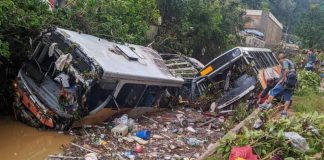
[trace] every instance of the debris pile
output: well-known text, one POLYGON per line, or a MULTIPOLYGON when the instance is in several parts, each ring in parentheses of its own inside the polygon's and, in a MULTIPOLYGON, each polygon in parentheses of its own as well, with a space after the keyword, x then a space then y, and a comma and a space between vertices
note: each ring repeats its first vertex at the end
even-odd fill
POLYGON ((323 115, 316 113, 299 114, 297 113, 285 119, 278 119, 272 115, 277 114, 276 110, 269 110, 269 111, 260 113, 253 121, 253 119, 242 129, 240 133, 230 135, 220 140, 221 144, 217 149, 217 155, 214 155, 214 158, 223 159, 227 159, 232 156, 230 150, 238 146, 244 146, 248 145, 252 147, 255 154, 258 155, 259 159, 265 159, 282 160, 287 158, 294 159, 321 159, 324 154, 323 149, 324 145, 323 136, 323 127, 322 123, 324 118, 323 115), (258 125, 261 121, 262 125, 258 125))
POLYGON ((182 109, 168 110, 147 114, 135 119, 130 118, 126 115, 117 118, 113 121, 104 123, 102 125, 86 126, 76 129, 71 129, 69 134, 77 136, 72 144, 68 146, 64 146, 64 154, 56 157, 64 156, 71 157, 92 157, 87 159, 95 160, 93 153, 95 153, 97 159, 197 159, 203 151, 207 148, 209 144, 215 142, 224 135, 223 125, 225 117, 223 116, 209 113, 208 115, 201 111, 188 108, 180 108, 182 109))

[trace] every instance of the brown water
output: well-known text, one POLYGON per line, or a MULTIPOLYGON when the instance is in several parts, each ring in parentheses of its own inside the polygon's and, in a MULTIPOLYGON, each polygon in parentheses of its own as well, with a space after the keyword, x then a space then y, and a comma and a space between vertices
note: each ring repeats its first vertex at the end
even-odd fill
POLYGON ((69 143, 72 139, 72 137, 60 134, 54 131, 44 131, 30 127, 19 122, 13 120, 9 118, 0 118, 0 159, 7 160, 42 160, 46 159, 49 154, 59 153, 61 145, 69 143))

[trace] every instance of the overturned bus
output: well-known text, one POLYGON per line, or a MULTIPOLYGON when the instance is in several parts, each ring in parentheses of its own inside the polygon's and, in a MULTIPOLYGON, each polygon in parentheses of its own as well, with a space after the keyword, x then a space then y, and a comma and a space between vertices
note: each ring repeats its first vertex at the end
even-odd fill
POLYGON ((279 77, 281 69, 280 63, 276 58, 274 54, 271 50, 262 48, 257 48, 237 47, 226 52, 222 54, 208 63, 202 70, 200 70, 196 77, 193 81, 192 89, 192 98, 198 97, 204 94, 210 85, 216 86, 216 90, 222 91, 220 98, 216 100, 218 109, 223 110, 230 106, 250 93, 257 88, 257 84, 261 84, 262 89, 266 87, 266 82, 267 80, 275 77, 279 77))
POLYGON ((16 102, 14 106, 14 110, 16 117, 34 126, 45 126, 49 128, 64 129, 74 124, 91 124, 106 120, 114 115, 132 111, 139 112, 143 109, 166 105, 169 97, 176 93, 178 88, 184 83, 183 79, 172 74, 166 66, 160 55, 154 50, 150 48, 131 44, 121 44, 115 43, 93 36, 59 28, 53 28, 43 32, 31 58, 25 62, 18 75, 14 85, 16 95, 16 102))

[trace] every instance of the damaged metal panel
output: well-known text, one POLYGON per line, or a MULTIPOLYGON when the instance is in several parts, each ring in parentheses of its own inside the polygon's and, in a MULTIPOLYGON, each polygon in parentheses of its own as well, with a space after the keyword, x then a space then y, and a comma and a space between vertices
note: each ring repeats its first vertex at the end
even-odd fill
POLYGON ((189 100, 192 93, 191 92, 192 82, 193 80, 199 72, 204 66, 202 63, 197 60, 193 58, 181 55, 176 54, 172 54, 162 53, 164 54, 160 54, 169 70, 175 75, 184 79, 185 83, 182 87, 180 91, 181 98, 189 100))

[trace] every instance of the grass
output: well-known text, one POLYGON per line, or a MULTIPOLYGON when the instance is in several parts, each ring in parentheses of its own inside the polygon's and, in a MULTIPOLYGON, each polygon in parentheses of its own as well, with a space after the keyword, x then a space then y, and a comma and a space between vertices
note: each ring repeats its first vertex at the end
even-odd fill
POLYGON ((315 111, 321 114, 323 114, 324 112, 324 93, 318 93, 310 91, 301 95, 297 95, 293 97, 293 100, 292 109, 296 112, 308 113, 315 112, 315 111))

